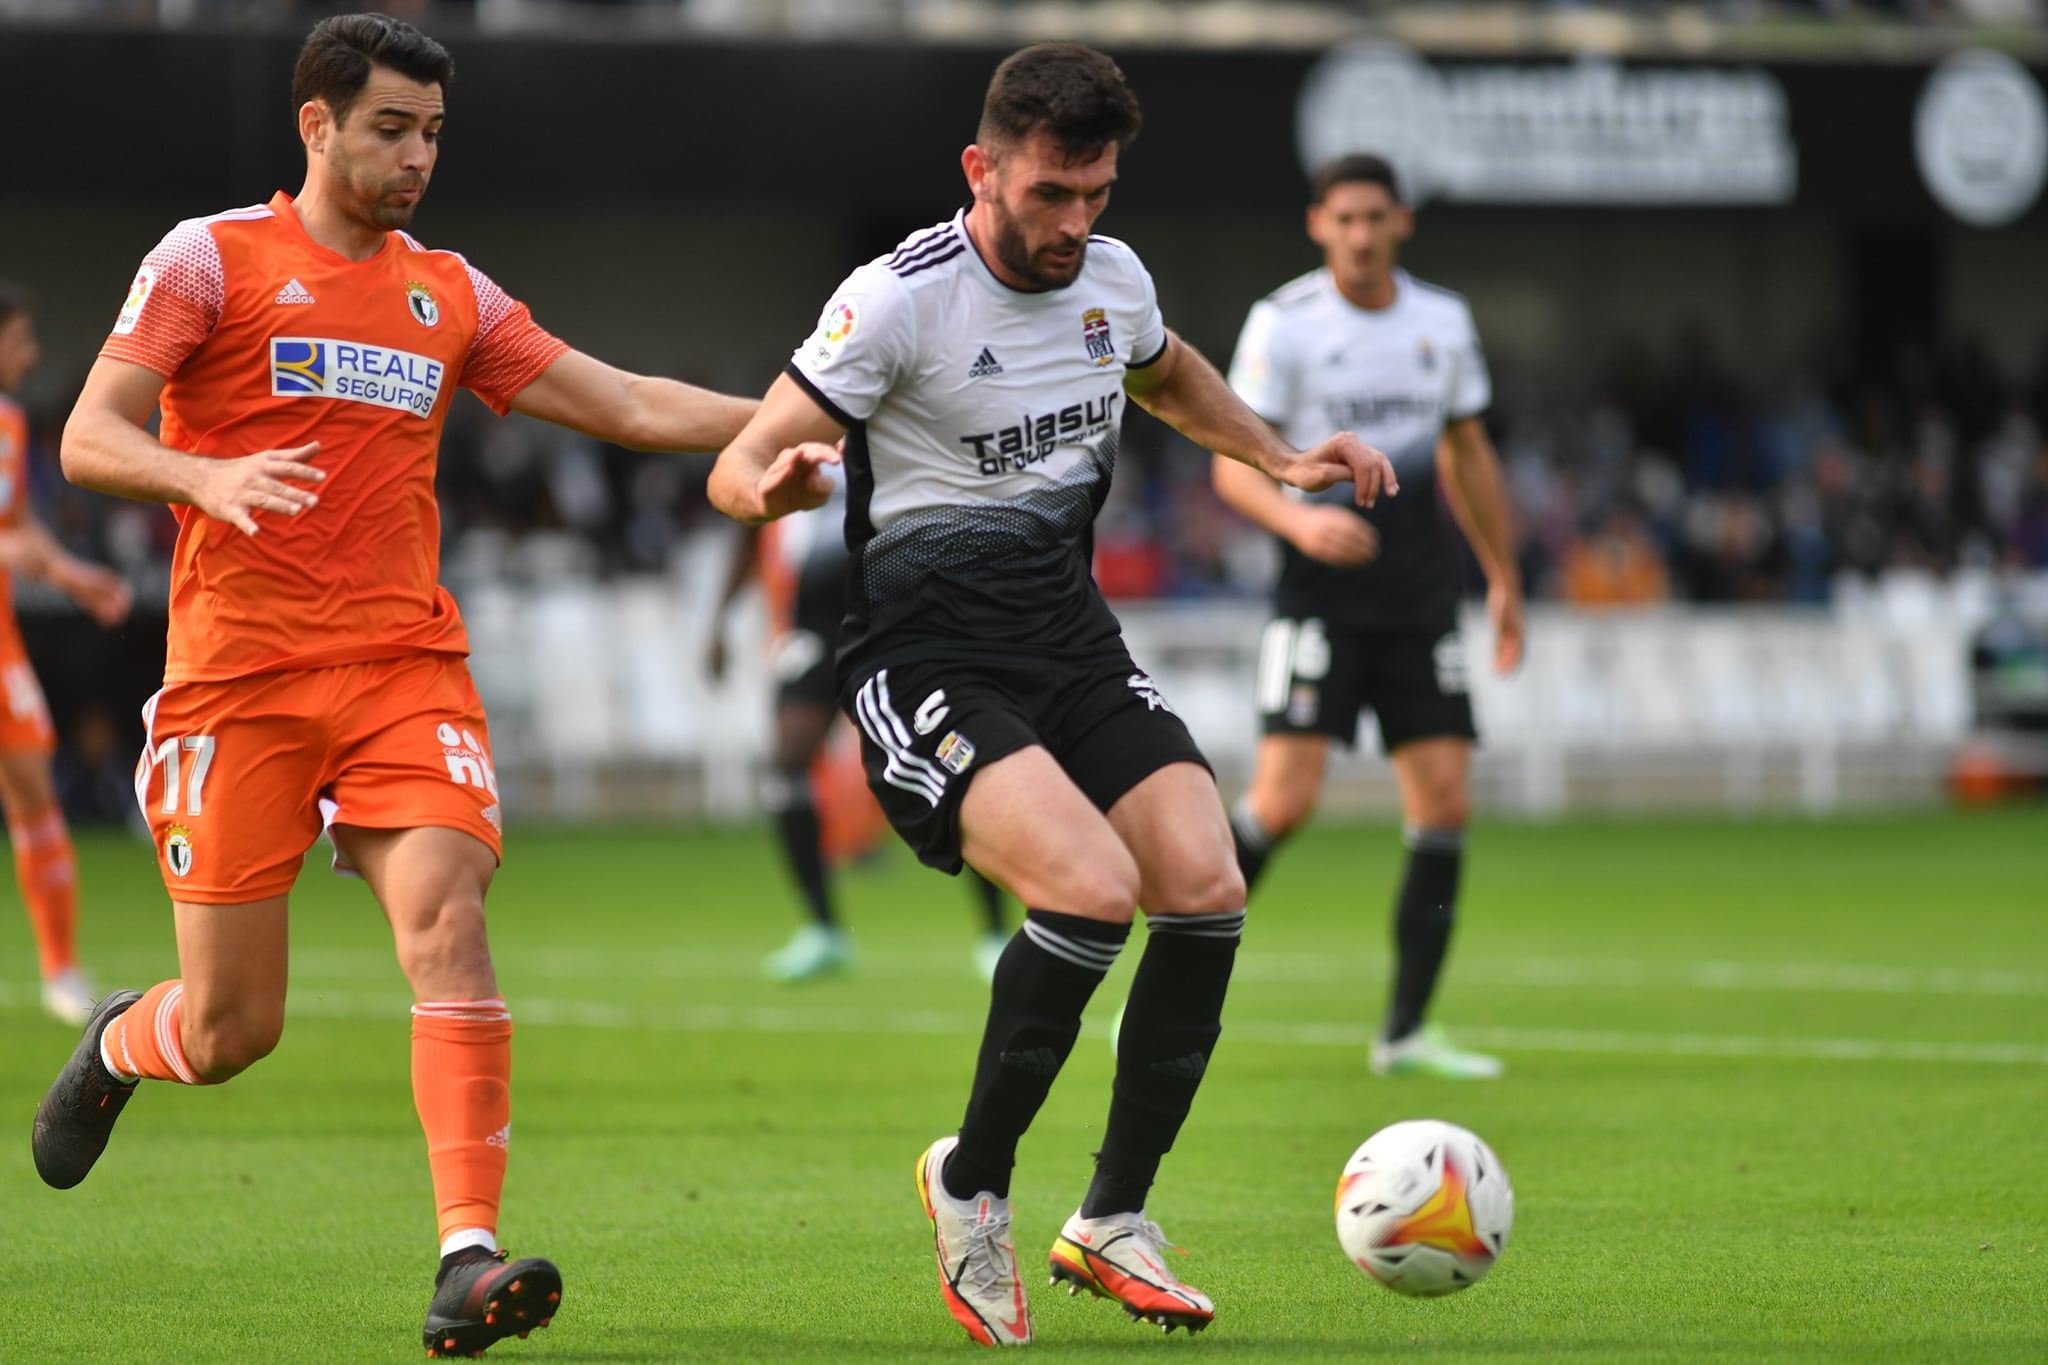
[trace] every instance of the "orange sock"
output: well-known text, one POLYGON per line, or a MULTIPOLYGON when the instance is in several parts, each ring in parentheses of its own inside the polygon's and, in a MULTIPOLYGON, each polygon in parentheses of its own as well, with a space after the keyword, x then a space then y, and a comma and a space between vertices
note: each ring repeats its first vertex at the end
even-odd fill
POLYGON ((179 1012, 184 990, 181 980, 169 980, 150 988, 141 999, 113 1019, 103 1034, 102 1054, 116 1072, 129 1076, 195 1085, 209 1084, 191 1070, 181 1044, 179 1012))
POLYGON ((511 1018, 502 998, 483 1000, 417 1003, 412 1010, 412 1070, 415 1104, 426 1136, 441 1239, 459 1230, 478 1229, 495 1234, 508 1154, 510 1130, 511 1018))
POLYGON ((47 981, 75 965, 76 867, 71 839, 61 811, 52 808, 43 815, 9 827, 18 884, 36 937, 42 977, 47 981))

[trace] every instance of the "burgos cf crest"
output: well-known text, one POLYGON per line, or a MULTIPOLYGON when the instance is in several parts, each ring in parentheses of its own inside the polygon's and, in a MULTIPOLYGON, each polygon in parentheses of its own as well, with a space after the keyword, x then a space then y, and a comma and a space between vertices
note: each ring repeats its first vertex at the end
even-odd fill
POLYGON ((167 832, 164 844, 164 857, 167 865, 174 875, 182 878, 189 874, 193 865, 193 848, 188 830, 180 825, 172 825, 167 832))
POLYGON ((1107 365, 1115 360, 1115 351, 1109 322, 1103 309, 1094 308, 1084 311, 1082 322, 1084 344, 1089 358, 1097 366, 1107 365))
POLYGON ((434 327, 440 319, 439 306, 430 289, 425 284, 415 281, 409 281, 407 287, 407 299, 409 311, 415 320, 425 327, 434 327))

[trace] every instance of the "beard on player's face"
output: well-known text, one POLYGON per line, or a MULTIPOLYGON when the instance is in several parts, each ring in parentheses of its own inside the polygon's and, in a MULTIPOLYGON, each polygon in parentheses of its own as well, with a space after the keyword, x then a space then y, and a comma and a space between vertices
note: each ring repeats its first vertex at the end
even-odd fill
POLYGON ((418 190, 422 196, 427 182, 424 175, 400 168, 379 166, 351 154, 344 144, 338 143, 331 157, 332 172, 346 192, 346 200, 354 207, 356 216, 385 230, 402 229, 410 225, 420 201, 418 196, 410 200, 394 199, 395 195, 408 190, 418 190))
POLYGON ((1052 238, 1033 247, 1022 219, 1009 211, 998 195, 991 202, 994 231, 993 249, 1001 266, 1036 288, 1054 290, 1069 287, 1076 281, 1084 263, 1087 243, 1085 237, 1077 242, 1055 228, 1052 238), (1046 258, 1050 253, 1074 251, 1072 262, 1056 264, 1046 258))
POLYGON ((356 216, 389 231, 412 225, 412 215, 421 208, 419 199, 392 199, 403 190, 426 190, 426 180, 404 170, 385 170, 352 162, 343 162, 335 168, 348 188, 348 202, 356 207, 356 216))

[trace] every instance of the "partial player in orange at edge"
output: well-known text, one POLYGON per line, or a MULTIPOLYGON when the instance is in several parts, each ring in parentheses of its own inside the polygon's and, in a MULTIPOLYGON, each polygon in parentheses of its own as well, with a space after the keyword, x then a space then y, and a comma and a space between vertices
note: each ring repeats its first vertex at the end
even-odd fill
POLYGON ((129 615, 133 594, 118 573, 70 555, 31 514, 28 493, 29 433, 25 415, 11 397, 41 356, 27 294, 17 286, 0 281, 0 792, 20 891, 37 943, 44 1009, 59 1021, 82 1026, 93 1008, 96 993, 78 966, 76 942, 78 883, 75 853, 50 770, 56 739, 45 700, 22 639, 12 606, 11 577, 16 574, 45 580, 69 597, 103 627, 118 627, 129 615))
POLYGON ((484 711, 465 665, 467 639, 454 601, 438 582, 439 525, 433 480, 440 430, 458 385, 487 402, 638 449, 715 450, 735 437, 757 404, 614 369, 549 336, 511 296, 457 253, 427 249, 406 232, 436 164, 453 62, 440 44, 386 15, 329 17, 313 29, 295 65, 293 100, 308 171, 301 193, 177 225, 145 259, 65 433, 62 460, 72 481, 122 496, 171 504, 181 526, 172 569, 166 684, 147 709, 148 747, 137 779, 175 915, 182 978, 104 999, 35 1118, 34 1155, 44 1181, 63 1189, 85 1178, 139 1078, 198 1085, 225 1082, 271 1052, 284 1025, 287 897, 308 847, 329 828, 339 869, 360 873, 385 911, 412 994, 412 1077, 439 1211, 440 1265, 422 1336, 430 1354, 469 1354, 548 1322, 562 1298, 560 1270, 538 1257, 507 1262, 497 1247, 499 1205, 511 1135, 511 1013, 500 996, 484 927, 484 896, 498 865, 502 819, 484 711), (144 426, 161 409, 160 437, 144 426))

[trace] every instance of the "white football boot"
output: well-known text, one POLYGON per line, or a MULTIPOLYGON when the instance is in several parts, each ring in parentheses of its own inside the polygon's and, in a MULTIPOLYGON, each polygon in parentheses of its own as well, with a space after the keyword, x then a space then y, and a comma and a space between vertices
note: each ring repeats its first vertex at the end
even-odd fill
POLYGON ((1168 1333, 1178 1326, 1197 1333, 1214 1319, 1214 1305, 1207 1296, 1182 1282, 1165 1264, 1169 1244, 1159 1226, 1138 1213, 1121 1213, 1090 1220, 1077 1213, 1068 1219, 1048 1256, 1053 1283, 1067 1283, 1070 1295, 1086 1289, 1099 1297, 1115 1299, 1132 1319, 1156 1324, 1168 1333))
POLYGON ((958 1145, 958 1138, 949 1136, 932 1143, 918 1159, 915 1176, 920 1200, 933 1225, 938 1278, 947 1308, 977 1343, 990 1346, 1025 1345, 1032 1340, 1032 1325, 1011 1233, 1010 1201, 985 1191, 968 1200, 955 1199, 946 1190, 940 1175, 946 1160, 958 1145))

